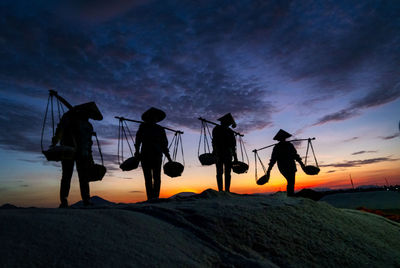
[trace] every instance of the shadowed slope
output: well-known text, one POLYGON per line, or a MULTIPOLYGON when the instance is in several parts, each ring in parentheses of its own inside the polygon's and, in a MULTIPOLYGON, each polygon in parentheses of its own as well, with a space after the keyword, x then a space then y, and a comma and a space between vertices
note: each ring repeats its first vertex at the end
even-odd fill
POLYGON ((181 267, 216 266, 224 265, 231 266, 271 267, 279 266, 295 267, 376 266, 400 266, 400 242, 398 238, 400 225, 378 216, 358 211, 338 209, 326 204, 300 198, 288 198, 282 194, 272 196, 238 195, 208 190, 200 194, 175 200, 166 200, 155 203, 146 203, 125 205, 121 204, 108 209, 80 209, 64 210, 48 209, 6 210, 0 211, 0 239, 5 242, 0 244, 1 262, 2 267, 11 265, 26 266, 58 266, 63 265, 69 267, 84 266, 101 267, 121 265, 126 266, 177 266, 181 267))

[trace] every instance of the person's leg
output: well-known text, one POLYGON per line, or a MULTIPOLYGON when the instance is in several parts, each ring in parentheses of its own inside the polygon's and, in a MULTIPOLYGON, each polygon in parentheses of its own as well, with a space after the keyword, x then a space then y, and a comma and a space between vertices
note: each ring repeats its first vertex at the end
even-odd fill
POLYGON ((292 173, 285 174, 285 178, 286 178, 288 184, 287 185, 287 196, 294 196, 295 179, 295 172, 290 172, 292 173))
POLYGON ((217 159, 216 164, 216 176, 218 189, 219 191, 223 191, 223 178, 222 180, 223 172, 223 162, 219 159, 217 159))
POLYGON ((231 176, 232 163, 230 159, 224 162, 225 169, 225 190, 226 192, 230 192, 231 176))
POLYGON ((81 195, 84 205, 89 205, 90 203, 90 197, 89 178, 90 174, 92 165, 91 159, 89 158, 84 158, 80 159, 77 159, 76 162, 79 181, 81 195))
POLYGON ((153 171, 153 182, 154 198, 159 198, 160 193, 161 181, 161 173, 162 157, 158 159, 154 163, 152 171, 153 171))
POLYGON ((147 200, 149 200, 153 198, 153 190, 152 175, 152 171, 151 167, 148 162, 149 161, 143 160, 142 161, 142 168, 144 176, 145 181, 145 185, 146 189, 147 200))
POLYGON ((61 208, 66 207, 68 207, 68 203, 67 199, 69 194, 70 189, 70 185, 73 172, 74 164, 74 160, 63 160, 62 162, 61 160, 62 170, 62 175, 60 189, 60 199, 61 203, 60 206, 61 208))

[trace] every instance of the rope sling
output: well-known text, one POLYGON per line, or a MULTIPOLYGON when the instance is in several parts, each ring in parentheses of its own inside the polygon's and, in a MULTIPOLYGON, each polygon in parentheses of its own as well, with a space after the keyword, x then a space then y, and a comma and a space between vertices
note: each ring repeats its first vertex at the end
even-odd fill
MULTIPOLYGON (((50 112, 51 118, 51 137, 54 137, 56 128, 55 124, 54 107, 54 100, 55 96, 50 91, 46 107, 42 128, 41 135, 41 148, 42 152, 45 156, 48 161, 58 161, 70 159, 74 159, 75 152, 75 148, 70 146, 65 146, 61 145, 55 146, 49 146, 49 149, 45 150, 44 147, 44 135, 49 114, 50 112)), ((56 97, 56 105, 58 117, 58 122, 62 121, 61 120, 61 113, 64 114, 64 107, 60 100, 56 97)))
POLYGON ((240 152, 240 158, 237 158, 241 160, 242 161, 234 161, 232 164, 232 171, 238 174, 247 173, 247 172, 249 168, 249 160, 247 152, 245 148, 244 142, 242 136, 238 135, 234 135, 238 138, 237 139, 238 146, 236 146, 236 151, 239 146, 240 152))
POLYGON ((121 119, 119 120, 118 133, 118 144, 117 155, 118 163, 122 171, 129 171, 135 169, 139 166, 140 159, 137 157, 135 157, 132 148, 134 145, 134 140, 130 130, 125 120, 121 119), (126 142, 128 146, 131 156, 124 161, 124 142, 126 142), (129 141, 129 137, 130 139, 132 141, 129 141))
MULTIPOLYGON (((135 143, 133 136, 126 122, 127 121, 138 123, 145 123, 141 121, 115 116, 115 118, 119 120, 118 141, 118 148, 117 152, 118 158, 118 163, 123 171, 129 171, 135 169, 139 166, 140 158, 139 156, 135 156, 132 149, 135 143), (124 153, 124 142, 126 142, 129 148, 130 154, 131 152, 131 157, 124 160, 123 151, 124 153), (130 137, 131 143, 129 140, 130 137)), ((182 136, 183 132, 166 127, 160 126, 164 129, 174 132, 175 134, 171 142, 168 147, 168 149, 172 149, 172 154, 171 158, 173 161, 165 163, 163 166, 164 172, 167 175, 171 177, 176 177, 181 176, 182 172, 183 172, 185 163, 183 149, 182 136), (180 150, 182 158, 182 164, 176 161, 180 150)), ((165 160, 164 158, 163 164, 165 160)))
MULTIPOLYGON (((56 130, 54 111, 55 110, 54 103, 54 98, 56 98, 56 106, 58 118, 58 123, 60 123, 62 117, 65 113, 64 105, 70 110, 74 108, 68 103, 53 90, 50 90, 45 112, 41 135, 41 146, 42 152, 45 156, 48 161, 74 160, 76 151, 76 142, 74 138, 72 139, 74 143, 74 147, 71 146, 61 145, 50 146, 48 150, 44 150, 44 134, 46 127, 47 119, 49 112, 51 115, 51 133, 54 138, 56 130)), ((93 163, 90 170, 89 175, 89 181, 97 181, 102 180, 106 172, 102 153, 99 141, 98 140, 97 135, 94 131, 92 136, 95 136, 99 153, 101 160, 101 165, 93 163)))
MULTIPOLYGON (((163 166, 164 173, 172 178, 180 176, 183 172, 185 165, 183 146, 182 137, 180 132, 175 132, 174 136, 168 148, 169 149, 171 153, 172 152, 171 157, 172 161, 170 162, 165 163, 163 166), (177 158, 179 149, 180 149, 180 153, 182 158, 182 163, 176 162, 177 158), (171 147, 172 147, 172 151, 171 151, 171 147)), ((165 162, 165 157, 164 160, 165 162)))
MULTIPOLYGON (((212 151, 212 146, 210 146, 210 141, 212 144, 212 135, 208 124, 219 125, 219 124, 212 122, 200 117, 201 118, 197 118, 201 121, 201 126, 200 137, 198 147, 198 157, 200 162, 203 166, 207 166, 212 165, 216 163, 216 158, 212 151)), ((240 161, 236 161, 232 162, 232 171, 238 174, 247 173, 249 166, 249 159, 245 147, 243 139, 243 135, 238 132, 231 130, 234 134, 237 141, 238 146, 236 146, 236 151, 240 149, 240 161)))
MULTIPOLYGON (((310 138, 306 139, 301 139, 291 140, 287 142, 302 141, 308 140, 307 141, 307 146, 304 164, 301 167, 306 174, 309 175, 317 175, 320 171, 316 157, 314 149, 312 144, 312 140, 315 140, 315 138, 310 138), (308 155, 309 151, 309 148, 311 148, 312 155, 313 155, 316 166, 308 165, 307 164, 308 155)), ((263 162, 260 157, 258 152, 265 149, 275 146, 277 143, 260 148, 260 149, 253 150, 255 162, 255 180, 258 185, 262 185, 268 182, 269 181, 269 177, 267 173, 267 170, 263 162), (264 174, 264 175, 260 177, 258 177, 258 162, 263 170, 264 174)))
POLYGON ((214 155, 212 153, 212 146, 210 145, 212 138, 212 136, 209 127, 206 121, 202 120, 201 121, 201 126, 200 137, 198 147, 198 158, 200 162, 203 166, 207 166, 215 164, 216 160, 214 155))

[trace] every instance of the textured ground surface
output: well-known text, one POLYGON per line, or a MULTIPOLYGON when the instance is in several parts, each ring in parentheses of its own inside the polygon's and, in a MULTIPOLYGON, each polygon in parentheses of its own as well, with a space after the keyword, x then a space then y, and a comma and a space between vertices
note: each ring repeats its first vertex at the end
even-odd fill
POLYGON ((376 215, 360 211, 336 208, 326 203, 299 198, 288 198, 282 194, 270 196, 235 195, 208 190, 199 195, 157 202, 125 205, 111 205, 86 209, 0 209, 0 267, 140 267, 208 267, 213 266, 244 267, 400 267, 400 224, 376 215))

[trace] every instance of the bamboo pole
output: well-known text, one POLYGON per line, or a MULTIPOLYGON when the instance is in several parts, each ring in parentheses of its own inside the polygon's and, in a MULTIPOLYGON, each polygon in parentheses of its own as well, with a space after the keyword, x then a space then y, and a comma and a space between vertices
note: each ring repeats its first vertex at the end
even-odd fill
MULTIPOLYGON (((121 121, 126 121, 138 123, 146 123, 143 121, 135 120, 122 117, 115 116, 115 118, 120 120, 121 121)), ((184 134, 184 132, 179 130, 175 130, 167 127, 162 126, 160 126, 164 129, 174 132, 178 134, 184 134)))
MULTIPOLYGON (((205 122, 215 125, 220 125, 216 123, 208 120, 201 117, 198 118, 198 119, 205 122)), ((245 134, 242 134, 231 129, 235 135, 237 135, 241 137, 245 136, 243 135, 245 134)))
MULTIPOLYGON (((315 140, 315 137, 311 138, 303 139, 296 139, 287 141, 289 142, 302 141, 306 141, 306 140, 308 141, 315 140)), ((266 149, 267 148, 274 146, 279 143, 275 143, 264 147, 261 147, 263 148, 253 150, 252 152, 255 152, 266 149)))

